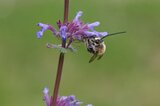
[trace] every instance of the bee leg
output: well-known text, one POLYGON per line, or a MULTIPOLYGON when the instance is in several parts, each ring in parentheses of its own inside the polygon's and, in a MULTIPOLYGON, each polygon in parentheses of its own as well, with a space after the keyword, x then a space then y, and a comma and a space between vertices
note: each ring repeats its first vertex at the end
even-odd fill
POLYGON ((93 55, 89 61, 89 63, 90 63, 95 60, 96 56, 97 58, 97 53, 93 55))
POLYGON ((103 56, 104 55, 100 55, 97 59, 98 60, 100 60, 103 56))

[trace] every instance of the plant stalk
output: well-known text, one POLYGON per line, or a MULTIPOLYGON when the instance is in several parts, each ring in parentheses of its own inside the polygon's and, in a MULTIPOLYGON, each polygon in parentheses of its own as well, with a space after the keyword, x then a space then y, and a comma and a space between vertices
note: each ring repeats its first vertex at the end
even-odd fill
MULTIPOLYGON (((59 56, 59 61, 58 65, 56 78, 55 83, 53 94, 52 98, 52 102, 51 102, 50 106, 56 106, 56 105, 58 94, 60 83, 62 74, 62 70, 64 61, 64 53, 61 52, 59 56)), ((64 0, 64 23, 63 21, 64 24, 68 22, 68 18, 69 4, 69 0, 64 0)), ((66 40, 62 40, 62 47, 66 48, 66 40)))

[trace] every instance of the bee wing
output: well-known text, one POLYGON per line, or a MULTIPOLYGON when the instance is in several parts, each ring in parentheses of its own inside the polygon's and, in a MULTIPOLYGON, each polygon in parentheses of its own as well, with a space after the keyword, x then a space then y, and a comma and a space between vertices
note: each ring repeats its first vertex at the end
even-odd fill
POLYGON ((93 62, 95 60, 98 55, 98 53, 95 54, 90 58, 89 63, 93 62))
POLYGON ((97 59, 98 60, 100 60, 103 56, 104 55, 100 55, 97 59))

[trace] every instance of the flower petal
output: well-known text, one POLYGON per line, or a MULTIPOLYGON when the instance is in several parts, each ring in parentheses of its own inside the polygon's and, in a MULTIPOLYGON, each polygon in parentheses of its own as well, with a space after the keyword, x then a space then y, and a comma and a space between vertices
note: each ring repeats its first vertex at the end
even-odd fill
POLYGON ((97 32, 101 38, 102 37, 109 35, 108 34, 108 32, 97 32))
POLYGON ((83 103, 81 102, 80 102, 77 100, 76 99, 74 95, 69 95, 71 96, 66 96, 58 97, 57 100, 57 106, 78 106, 83 103))
POLYGON ((37 26, 41 27, 41 30, 37 32, 37 38, 41 38, 42 37, 44 32, 47 30, 51 30, 55 36, 56 34, 57 36, 57 32, 53 26, 47 24, 39 23, 38 22, 37 26))
POLYGON ((66 40, 67 36, 66 35, 66 31, 67 27, 65 26, 61 26, 60 31, 60 35, 62 39, 62 40, 66 40))
POLYGON ((50 106, 50 98, 48 94, 49 91, 48 88, 44 88, 43 92, 44 94, 44 101, 46 102, 46 106, 50 106))
POLYGON ((83 13, 84 12, 81 11, 77 12, 77 13, 74 19, 73 18, 73 22, 79 21, 79 19, 82 15, 83 13))
POLYGON ((41 38, 43 36, 43 32, 42 31, 38 31, 36 35, 37 35, 37 38, 41 38))
POLYGON ((87 25, 89 29, 93 31, 95 26, 99 26, 100 24, 100 22, 95 22, 87 25))
POLYGON ((88 37, 94 36, 101 37, 108 35, 108 33, 107 32, 103 32, 91 31, 93 32, 89 31, 85 31, 85 33, 87 36, 88 37))
POLYGON ((49 25, 41 23, 38 23, 37 26, 41 27, 41 30, 37 32, 37 38, 41 38, 42 37, 44 32, 48 29, 49 25))

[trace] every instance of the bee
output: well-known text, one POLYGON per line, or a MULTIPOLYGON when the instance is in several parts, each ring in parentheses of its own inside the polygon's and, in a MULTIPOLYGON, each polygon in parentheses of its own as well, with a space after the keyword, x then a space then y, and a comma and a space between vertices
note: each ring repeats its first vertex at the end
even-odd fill
POLYGON ((104 41, 102 40, 105 38, 112 35, 118 35, 116 34, 127 33, 125 32, 119 32, 115 33, 109 34, 108 35, 103 37, 99 37, 95 36, 89 37, 84 38, 84 43, 86 47, 88 52, 94 55, 90 58, 89 63, 90 63, 96 59, 97 57, 97 60, 101 59, 103 56, 106 50, 106 46, 104 41))

